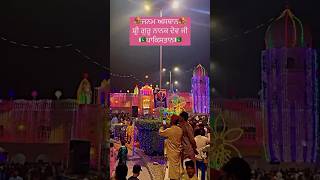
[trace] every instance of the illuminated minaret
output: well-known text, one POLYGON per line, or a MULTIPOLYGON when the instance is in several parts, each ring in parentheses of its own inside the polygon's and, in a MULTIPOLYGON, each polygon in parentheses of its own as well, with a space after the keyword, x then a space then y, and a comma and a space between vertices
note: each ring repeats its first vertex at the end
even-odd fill
POLYGON ((192 83, 192 91, 193 101, 194 109, 193 107, 194 113, 204 113, 208 114, 210 110, 210 97, 209 82, 209 78, 203 66, 199 64, 195 69, 193 72, 192 83))
POLYGON ((262 102, 263 106, 266 147, 267 152, 270 161, 289 162, 313 162, 316 160, 317 138, 318 114, 317 99, 317 82, 316 51, 311 48, 312 43, 311 36, 300 20, 287 7, 278 18, 274 20, 268 28, 265 35, 266 49, 262 53, 261 69, 262 85, 262 102))

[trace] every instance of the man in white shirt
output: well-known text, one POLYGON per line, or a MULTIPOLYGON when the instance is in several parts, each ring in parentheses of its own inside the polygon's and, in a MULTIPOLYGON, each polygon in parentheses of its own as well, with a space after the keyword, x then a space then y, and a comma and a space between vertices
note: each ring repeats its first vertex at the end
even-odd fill
POLYGON ((15 171, 13 175, 8 179, 11 180, 23 180, 23 178, 19 176, 18 175, 18 171, 15 171))
POLYGON ((206 175, 205 177, 206 167, 204 161, 207 157, 206 153, 205 152, 207 148, 208 150, 207 145, 210 143, 209 138, 206 137, 204 129, 200 128, 195 130, 195 138, 194 138, 196 143, 197 149, 197 150, 199 154, 196 155, 196 160, 197 174, 199 174, 198 171, 200 168, 201 172, 201 180, 205 180, 206 175))

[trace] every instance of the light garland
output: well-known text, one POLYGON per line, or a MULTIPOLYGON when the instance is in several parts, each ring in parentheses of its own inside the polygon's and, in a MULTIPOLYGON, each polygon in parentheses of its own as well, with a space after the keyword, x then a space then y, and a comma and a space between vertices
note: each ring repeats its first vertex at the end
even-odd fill
POLYGON ((275 19, 268 28, 266 32, 266 39, 265 41, 266 47, 271 48, 276 47, 280 45, 284 45, 286 47, 295 47, 299 45, 299 46, 303 47, 304 45, 304 38, 305 34, 304 33, 304 29, 301 21, 292 13, 290 9, 286 8, 279 17, 275 19), (284 44, 279 44, 279 42, 282 38, 280 32, 282 32, 282 25, 280 30, 274 27, 279 27, 279 24, 275 24, 278 22, 283 19, 284 19, 285 23, 284 24, 284 28, 285 30, 283 40, 284 38, 284 42, 280 42, 284 44), (293 29, 292 27, 293 33, 292 34, 288 33, 289 25, 290 21, 293 27, 293 29), (293 41, 291 42, 289 36, 288 38, 289 35, 293 36, 293 41), (273 39, 274 35, 276 38, 281 38, 278 41, 273 39))
POLYGON ((68 44, 54 45, 44 45, 46 46, 40 45, 35 45, 27 43, 20 43, 16 41, 14 41, 4 37, 5 36, 0 36, 0 39, 9 43, 10 44, 26 48, 41 49, 55 49, 70 48, 79 55, 84 58, 90 63, 94 64, 99 67, 110 72, 110 75, 114 77, 125 78, 132 78, 139 82, 140 83, 144 84, 145 83, 133 75, 132 74, 126 75, 115 73, 114 73, 109 70, 111 69, 107 67, 102 65, 96 61, 92 58, 83 53, 82 51, 78 49, 73 47, 73 44, 69 43, 68 44))
POLYGON ((203 66, 199 64, 195 69, 193 73, 193 76, 191 81, 192 85, 192 93, 193 99, 194 113, 202 113, 209 114, 210 106, 210 93, 209 82, 209 78, 203 66))
MULTIPOLYGON (((54 45, 44 45, 46 46, 40 45, 35 45, 27 43, 20 43, 16 41, 14 41, 4 37, 5 36, 0 36, 0 39, 9 43, 10 44, 18 46, 27 48, 40 49, 57 49, 68 48, 72 48, 72 51, 79 55, 88 61, 89 63, 94 64, 100 68, 105 69, 103 70, 109 71, 111 76, 119 78, 131 78, 135 80, 141 84, 142 85, 146 84, 146 83, 132 74, 123 74, 115 73, 111 72, 110 68, 107 67, 99 63, 95 60, 84 53, 79 49, 73 47, 73 44, 69 43, 68 44, 54 45)), ((187 73, 192 72, 193 68, 189 69, 183 73, 187 73)), ((153 83, 158 83, 158 82, 154 80, 153 83)))
POLYGON ((261 28, 269 25, 275 18, 270 18, 267 22, 259 24, 260 25, 257 25, 253 28, 246 30, 241 33, 237 34, 235 34, 226 38, 220 39, 222 40, 217 40, 216 43, 214 41, 213 44, 215 44, 223 42, 233 39, 238 38, 242 35, 246 35, 255 31, 256 30, 260 29, 261 28))
POLYGON ((157 154, 159 155, 163 155, 164 139, 166 138, 161 137, 158 132, 162 122, 161 120, 139 120, 136 122, 136 126, 138 129, 138 140, 140 144, 140 148, 143 150, 146 155, 153 155, 157 154))

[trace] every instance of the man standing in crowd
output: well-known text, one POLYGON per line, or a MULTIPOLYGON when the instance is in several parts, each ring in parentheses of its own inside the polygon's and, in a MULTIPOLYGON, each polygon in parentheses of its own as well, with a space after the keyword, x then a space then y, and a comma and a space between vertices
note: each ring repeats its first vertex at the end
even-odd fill
POLYGON ((180 125, 180 126, 183 132, 182 141, 182 155, 183 165, 184 165, 186 161, 192 160, 194 163, 195 165, 196 160, 195 155, 199 154, 198 153, 196 149, 197 149, 196 143, 194 137, 194 132, 192 127, 189 123, 188 120, 189 116, 187 112, 184 111, 180 113, 181 120, 180 125))
POLYGON ((167 162, 169 173, 169 178, 172 180, 176 180, 180 179, 181 171, 180 173, 181 161, 181 145, 182 135, 183 133, 181 128, 177 126, 179 122, 180 117, 176 115, 172 115, 171 118, 171 127, 166 129, 164 129, 165 124, 160 128, 159 132, 160 136, 166 137, 166 143, 165 143, 168 161, 167 162))

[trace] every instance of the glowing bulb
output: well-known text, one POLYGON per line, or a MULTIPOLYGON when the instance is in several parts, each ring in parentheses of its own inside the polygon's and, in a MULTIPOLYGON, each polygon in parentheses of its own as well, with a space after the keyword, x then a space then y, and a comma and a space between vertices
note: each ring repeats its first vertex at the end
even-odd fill
POLYGON ((145 78, 148 79, 149 77, 150 76, 146 75, 145 78))
POLYGON ((178 66, 177 68, 176 66, 174 69, 175 72, 178 72, 179 70, 178 66))
POLYGON ((171 83, 167 81, 166 84, 169 85, 171 83))
POLYGON ((178 83, 178 81, 175 81, 174 84, 177 85, 178 83))
POLYGON ((162 71, 165 72, 166 70, 166 68, 163 68, 162 71))
POLYGON ((180 4, 178 4, 180 3, 176 0, 174 2, 173 0, 172 7, 174 9, 178 9, 180 4))
POLYGON ((145 3, 144 8, 146 11, 150 11, 151 9, 151 8, 149 4, 146 4, 145 3))

